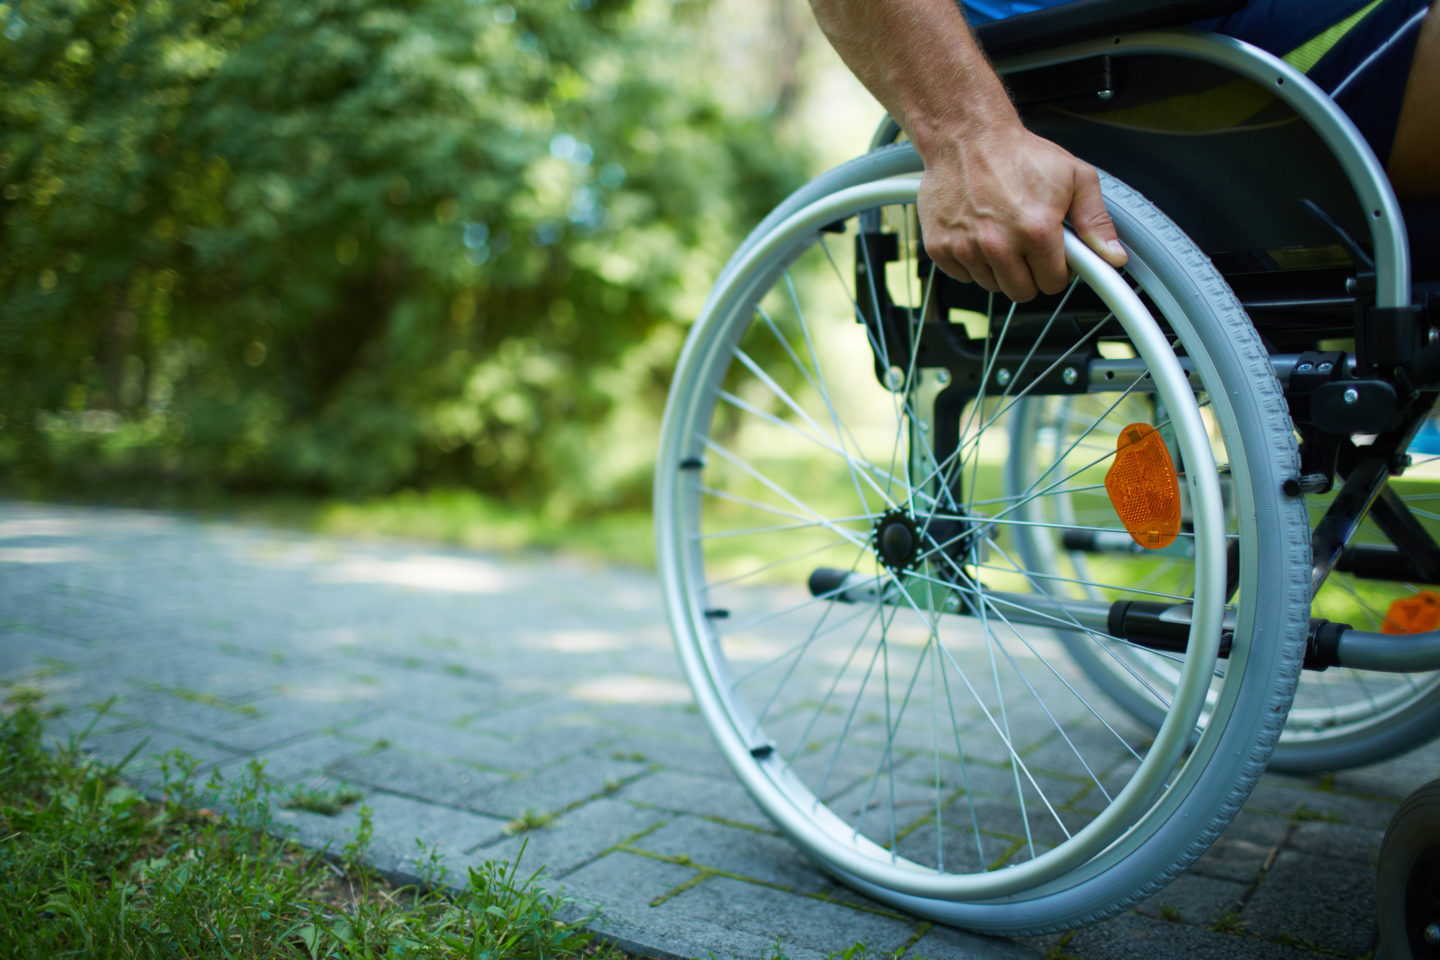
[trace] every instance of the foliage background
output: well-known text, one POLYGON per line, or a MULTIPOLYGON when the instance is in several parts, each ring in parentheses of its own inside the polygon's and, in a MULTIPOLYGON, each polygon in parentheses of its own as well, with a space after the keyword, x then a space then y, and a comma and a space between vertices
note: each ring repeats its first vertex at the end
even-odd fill
POLYGON ((740 51, 712 28, 732 12, 667 0, 166 0, 25 0, 0 4, 0 480, 8 489, 284 491, 352 499, 461 488, 565 517, 645 503, 657 415, 683 334, 729 246, 807 173, 812 159, 790 120, 803 83, 796 69, 815 30, 787 0, 751 3, 764 43, 740 51))

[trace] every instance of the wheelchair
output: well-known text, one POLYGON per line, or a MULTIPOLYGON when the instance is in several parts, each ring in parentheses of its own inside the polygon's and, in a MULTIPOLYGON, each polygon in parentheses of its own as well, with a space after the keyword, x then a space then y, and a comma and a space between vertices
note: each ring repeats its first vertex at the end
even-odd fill
POLYGON ((1434 406, 1440 384, 1440 225, 1436 210, 1401 210, 1374 154, 1325 94, 1279 58, 1235 40, 1182 26, 1242 6, 1235 0, 1083 0, 977 30, 1030 128, 1095 165, 1130 263, 1117 273, 1068 234, 1069 289, 1020 305, 941 275, 925 254, 914 211, 920 160, 888 120, 867 152, 798 190, 753 231, 723 270, 682 351, 665 413, 654 487, 658 559, 672 632, 698 706, 735 774, 786 836, 841 881, 912 914, 991 934, 1039 934, 1098 920, 1154 894, 1211 846, 1267 767, 1308 772, 1376 761, 1429 740, 1440 724, 1440 455, 1434 406))

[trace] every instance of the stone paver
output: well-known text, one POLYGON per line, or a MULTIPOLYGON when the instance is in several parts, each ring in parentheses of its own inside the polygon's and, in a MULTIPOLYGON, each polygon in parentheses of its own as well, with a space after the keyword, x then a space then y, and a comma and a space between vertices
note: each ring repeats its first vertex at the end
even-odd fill
MULTIPOLYGON (((154 512, 0 502, 0 696, 26 687, 63 712, 50 722, 54 737, 80 732, 101 700, 114 699, 86 742, 109 759, 137 751, 133 769, 142 783, 154 784, 164 753, 181 749, 233 783, 258 759, 283 789, 357 787, 372 818, 371 860, 384 870, 423 877, 432 854, 442 857, 453 878, 486 861, 519 861, 523 874, 540 870, 620 946, 654 957, 822 958, 857 943, 910 958, 1037 960, 1047 954, 1092 959, 1363 957, 1374 949, 1373 866, 1385 824, 1404 795, 1438 773, 1440 750, 1435 744, 1386 763, 1325 777, 1266 776, 1243 812, 1204 856, 1170 886, 1113 919, 1073 932, 1015 939, 988 938, 908 917, 838 885, 783 840, 730 774, 693 707, 678 670, 653 576, 550 558, 497 556, 411 544, 348 542, 154 512)), ((339 849, 361 823, 358 803, 333 816, 281 808, 275 818, 307 843, 339 849)), ((1037 777, 1068 760, 1066 745, 1054 739, 1026 747, 1037 777)), ((974 787, 1003 795, 1012 775, 976 765, 974 787)), ((836 771, 837 803, 852 802, 843 768, 836 771)), ((925 786, 901 765, 900 793, 925 786)), ((931 845, 934 828, 925 826, 903 842, 931 845)), ((835 733, 823 724, 808 735, 820 740, 835 733)))

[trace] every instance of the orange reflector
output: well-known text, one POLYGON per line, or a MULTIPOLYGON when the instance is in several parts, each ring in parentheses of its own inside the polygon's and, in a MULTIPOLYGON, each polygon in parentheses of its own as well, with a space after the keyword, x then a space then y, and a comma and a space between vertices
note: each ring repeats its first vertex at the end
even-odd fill
POLYGON ((1386 634, 1411 634, 1432 631, 1440 627, 1440 594, 1426 590, 1407 598, 1402 598, 1393 602, 1387 611, 1381 631, 1386 634))
POLYGON ((1105 487, 1116 513, 1136 543, 1147 549, 1159 549, 1170 545, 1179 533, 1181 521, 1180 493, 1177 473, 1161 434, 1145 423, 1135 423, 1123 428, 1117 441, 1117 452, 1113 463, 1105 477, 1105 487))

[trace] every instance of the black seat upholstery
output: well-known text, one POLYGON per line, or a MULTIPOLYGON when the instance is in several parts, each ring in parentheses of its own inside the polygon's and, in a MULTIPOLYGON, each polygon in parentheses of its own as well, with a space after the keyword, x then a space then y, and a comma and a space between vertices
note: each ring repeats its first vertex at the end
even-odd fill
POLYGON ((1000 59, 1113 33, 1182 25, 1204 19, 1233 13, 1246 5, 1246 0, 1074 0, 1061 5, 980 25, 975 32, 980 43, 991 58, 1000 59))

